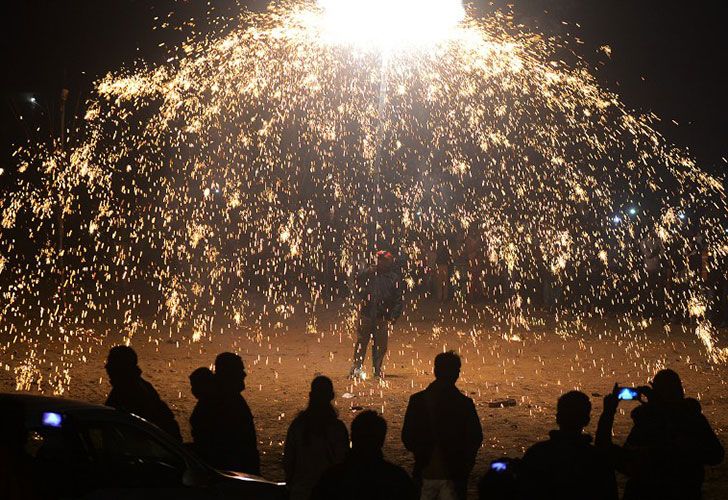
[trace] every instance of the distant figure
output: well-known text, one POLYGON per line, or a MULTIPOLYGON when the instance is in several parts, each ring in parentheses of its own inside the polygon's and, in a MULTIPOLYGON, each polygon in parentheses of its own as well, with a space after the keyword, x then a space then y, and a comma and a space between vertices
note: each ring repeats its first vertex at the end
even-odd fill
POLYGON ((426 254, 427 280, 427 291, 430 295, 435 293, 436 276, 437 268, 437 249, 436 242, 432 240, 431 245, 426 254))
POLYGON ((337 412, 331 403, 335 396, 332 382, 328 377, 318 376, 312 381, 308 407, 295 418, 289 427, 284 448, 284 469, 291 500, 309 500, 312 490, 326 470, 333 465, 343 462, 349 449, 349 436, 345 424, 337 418, 337 412))
POLYGON ((665 248, 655 228, 651 227, 640 243, 640 247, 643 258, 644 267, 647 277, 646 288, 647 286, 647 294, 643 298, 645 311, 651 316, 657 315, 660 316, 664 315, 665 303, 665 274, 663 268, 663 262, 665 258, 665 248))
POLYGON ((380 379, 383 375, 382 366, 387 349, 389 329, 391 324, 397 320, 403 311, 403 286, 399 274, 395 268, 393 255, 387 251, 378 251, 376 267, 369 267, 358 276, 357 283, 357 290, 361 303, 359 314, 359 323, 352 367, 350 371, 350 377, 357 378, 362 377, 362 367, 370 337, 373 339, 372 355, 374 372, 374 376, 380 379))
POLYGON ((152 385, 141 377, 142 372, 138 365, 137 353, 130 347, 121 345, 110 348, 105 367, 112 387, 105 404, 116 409, 137 415, 151 422, 177 440, 182 441, 179 427, 171 410, 161 399, 159 395, 152 385))
POLYGON ((214 427, 210 430, 210 448, 213 452, 213 456, 210 461, 211 465, 221 470, 228 470, 260 475, 260 462, 256 432, 252 413, 241 393, 245 388, 246 373, 242 359, 237 354, 226 352, 218 355, 215 361, 215 379, 217 394, 217 402, 214 406, 214 414, 210 417, 214 427))
POLYGON ((189 376, 192 393, 198 401, 195 406, 190 417, 190 423, 194 450, 198 455, 209 463, 214 462, 216 425, 215 419, 219 402, 218 393, 214 373, 208 368, 202 367, 197 369, 189 376))
POLYGON ((435 275, 435 299, 439 302, 446 302, 449 298, 450 267, 452 263, 451 255, 446 241, 441 241, 437 249, 435 275))
POLYGON ((324 473, 312 494, 311 500, 415 500, 417 496, 414 485, 404 469, 385 460, 382 451, 387 429, 386 421, 374 411, 369 410, 359 413, 352 423, 351 430, 352 449, 344 462, 334 466, 324 473))
POLYGON ((702 282, 706 282, 707 276, 708 246, 703 233, 700 223, 696 222, 692 229, 688 244, 688 264, 690 271, 702 282))
POLYGON ((629 477, 623 499, 628 500, 699 500, 702 496, 702 487, 705 465, 718 465, 724 459, 724 449, 701 410, 700 402, 691 398, 685 398, 681 380, 677 373, 669 369, 663 369, 656 374, 650 386, 639 387, 639 393, 648 400, 634 409, 631 414, 634 424, 622 448, 612 444, 612 427, 619 402, 617 385, 604 399, 604 410, 599 422, 597 433, 597 445, 611 451, 615 466, 629 477))
POLYGON ((422 489, 421 499, 465 499, 468 479, 483 438, 481 425, 472 399, 462 394, 455 384, 460 375, 461 362, 458 355, 451 351, 438 354, 434 362, 435 381, 424 390, 411 396, 406 412, 402 432, 402 440, 406 448, 414 454, 415 460, 413 476, 422 489))
POLYGON ((25 412, 21 403, 11 402, 1 408, 0 415, 0 498, 11 500, 31 500, 39 498, 32 471, 31 458, 27 454, 25 450, 28 434, 25 424, 25 412))
POLYGON ((616 500, 618 496, 615 474, 604 452, 591 445, 591 436, 583 433, 583 429, 590 422, 591 403, 587 395, 578 391, 570 391, 561 396, 557 401, 556 422, 560 429, 551 431, 549 439, 538 443, 528 449, 521 462, 521 477, 523 497, 529 499, 560 500, 616 500))

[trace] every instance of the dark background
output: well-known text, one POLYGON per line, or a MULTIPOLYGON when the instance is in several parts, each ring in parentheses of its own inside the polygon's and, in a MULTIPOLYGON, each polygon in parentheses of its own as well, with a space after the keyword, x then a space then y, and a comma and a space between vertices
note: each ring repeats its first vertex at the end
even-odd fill
MULTIPOLYGON (((721 175, 726 169, 728 121, 728 8, 723 1, 623 0, 497 0, 493 2, 476 2, 480 12, 511 6, 516 20, 530 29, 569 40, 567 46, 586 61, 604 87, 619 94, 628 107, 639 112, 653 112, 663 120, 656 127, 674 144, 688 148, 704 168, 721 175), (605 45, 612 48, 611 58, 598 48, 605 45)), ((30 139, 43 139, 51 132, 58 134, 60 88, 69 88, 68 125, 73 127, 73 115, 82 110, 93 81, 109 71, 144 61, 153 64, 164 60, 169 49, 188 36, 191 29, 199 34, 218 29, 215 21, 231 17, 245 5, 257 10, 265 7, 266 1, 238 2, 231 0, 4 0, 0 9, 2 45, 0 52, 0 167, 5 170, 0 186, 10 181, 14 167, 11 154, 16 146, 30 139), (179 29, 190 19, 195 28, 179 29), (38 104, 29 102, 34 96, 38 104)))

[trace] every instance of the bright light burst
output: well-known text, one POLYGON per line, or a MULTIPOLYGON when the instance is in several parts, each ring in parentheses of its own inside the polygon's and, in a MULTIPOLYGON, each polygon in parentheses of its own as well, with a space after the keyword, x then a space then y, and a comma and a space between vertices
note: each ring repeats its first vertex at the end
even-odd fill
MULTIPOLYGON (((3 282, 0 325, 10 346, 28 345, 28 354, 13 365, 20 388, 38 382, 43 347, 49 338, 63 341, 65 355, 52 383, 61 392, 68 382, 68 368, 81 355, 69 347, 73 337, 91 343, 92 331, 121 330, 125 342, 144 331, 152 338, 180 334, 199 341, 211 333, 214 317, 237 324, 269 317, 284 319, 328 300, 335 292, 327 283, 348 278, 373 249, 372 222, 378 222, 378 236, 402 250, 414 269, 421 266, 432 239, 464 234, 470 228, 482 237, 482 259, 492 275, 507 276, 516 293, 545 269, 568 290, 578 275, 590 286, 573 300, 580 311, 599 311, 607 303, 630 307, 629 285, 644 282, 637 244, 643 208, 628 217, 623 207, 651 199, 661 239, 670 245, 685 245, 685 228, 679 214, 686 206, 706 209, 706 237, 712 256, 726 251, 726 232, 720 227, 727 207, 722 182, 700 169, 686 153, 669 145, 650 125, 653 117, 629 114, 615 95, 600 88, 584 67, 568 67, 554 56, 555 47, 537 35, 519 32, 502 13, 479 19, 463 18, 458 2, 351 2, 328 0, 321 3, 282 3, 261 14, 243 13, 235 29, 175 49, 165 65, 107 75, 99 81, 74 145, 65 150, 28 145, 17 152, 17 185, 0 200, 0 278, 3 282), (427 51, 391 51, 384 67, 381 52, 362 49, 437 40, 427 51), (62 213, 64 241, 63 253, 55 242, 62 213), (331 34, 350 40, 364 45, 332 44, 331 34)), ((686 312, 696 291, 671 297, 671 307, 686 312)), ((518 295, 508 304, 514 318, 522 318, 518 295)), ((712 330, 701 328, 700 337, 714 350, 712 330)))
POLYGON ((334 42, 355 44, 389 50, 408 48, 419 48, 446 40, 452 35, 465 16, 465 11, 460 0, 317 0, 324 14, 313 16, 314 21, 319 24, 323 37, 334 42))

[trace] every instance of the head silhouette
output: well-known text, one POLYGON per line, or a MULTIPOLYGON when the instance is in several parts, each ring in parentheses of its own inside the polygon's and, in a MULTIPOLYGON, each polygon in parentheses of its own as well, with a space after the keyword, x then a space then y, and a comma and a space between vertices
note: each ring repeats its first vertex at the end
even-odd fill
POLYGON ((325 376, 316 376, 311 383, 311 389, 309 395, 309 402, 311 406, 318 406, 327 405, 331 403, 335 396, 333 384, 329 378, 325 376))
POLYGON ((141 375, 141 371, 138 365, 138 360, 137 355, 131 347, 123 345, 111 347, 108 355, 105 367, 112 386, 127 382, 136 379, 141 375))
POLYGON ((231 392, 238 393, 245 389, 245 379, 247 375, 245 371, 244 364, 241 358, 237 354, 229 352, 224 352, 217 356, 215 362, 215 377, 218 387, 224 392, 231 392))
POLYGON ((684 398, 684 391, 680 377, 676 372, 670 369, 663 369, 658 372, 653 379, 652 384, 653 394, 652 398, 661 402, 673 402, 678 401, 684 398))
POLYGON ((451 384, 455 384, 460 375, 461 363, 460 357, 453 351, 447 351, 436 356, 434 362, 434 372, 436 380, 451 384))
POLYGON ((575 432, 580 432, 590 422, 591 404, 589 397, 585 394, 579 391, 571 391, 564 394, 558 399, 557 408, 556 420, 559 427, 562 431, 575 432))
POLYGON ((201 367, 192 372, 189 377, 192 394, 199 400, 209 398, 214 394, 215 380, 213 372, 208 367, 201 367))
POLYGON ((364 453, 376 453, 381 452, 384 442, 387 430, 387 425, 386 420, 375 411, 371 410, 365 410, 358 414, 352 422, 351 427, 351 435, 352 449, 364 453))

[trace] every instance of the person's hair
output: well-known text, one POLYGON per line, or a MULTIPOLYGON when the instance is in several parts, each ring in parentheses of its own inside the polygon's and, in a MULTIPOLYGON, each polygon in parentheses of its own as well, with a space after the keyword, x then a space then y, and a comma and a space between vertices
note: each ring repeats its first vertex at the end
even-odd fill
POLYGON ((108 354, 106 364, 106 369, 111 381, 112 385, 118 383, 125 383, 141 375, 141 370, 138 366, 138 358, 136 353, 131 347, 124 345, 119 345, 111 348, 108 354))
POLYGON ((245 372, 243 360, 239 355, 231 352, 223 352, 218 355, 215 360, 215 378, 220 388, 226 390, 232 390, 239 391, 244 388, 244 374, 245 372))
POLYGON ((117 367, 124 367, 129 368, 137 366, 138 362, 138 358, 136 352, 131 347, 124 345, 118 345, 110 348, 107 358, 107 365, 117 367))
POLYGON ((312 435, 323 435, 329 425, 337 419, 338 415, 336 410, 331 403, 335 396, 333 384, 331 380, 325 376, 316 376, 311 383, 311 390, 309 394, 309 402, 307 408, 299 414, 303 427, 303 432, 304 440, 308 442, 312 435))
POLYGON ((449 351, 438 354, 435 358, 434 363, 434 372, 436 379, 447 381, 454 383, 459 377, 461 366, 461 360, 457 353, 453 351, 449 351))
POLYGON ((588 396, 582 392, 578 391, 569 391, 561 396, 558 400, 557 405, 556 419, 560 429, 565 430, 581 430, 589 423, 591 410, 592 405, 588 396))
POLYGON ((383 446, 387 430, 387 425, 386 420, 375 411, 371 410, 365 410, 358 414, 353 421, 351 425, 351 435, 352 447, 358 449, 363 450, 376 451, 380 450, 383 446))
POLYGON ((676 372, 670 369, 663 369, 658 372, 653 379, 652 384, 653 393, 659 401, 668 402, 683 399, 684 397, 684 391, 680 377, 676 372))
POLYGON ((213 372, 208 367, 201 367, 194 370, 189 377, 191 389, 194 396, 199 399, 202 397, 208 397, 213 393, 215 380, 213 372))

